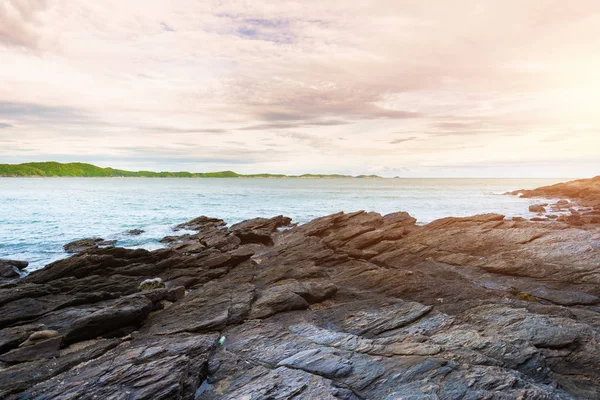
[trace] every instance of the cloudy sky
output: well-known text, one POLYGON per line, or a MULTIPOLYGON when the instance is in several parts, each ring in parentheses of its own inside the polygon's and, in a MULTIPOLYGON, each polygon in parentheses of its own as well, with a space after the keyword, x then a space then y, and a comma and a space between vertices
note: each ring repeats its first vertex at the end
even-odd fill
POLYGON ((600 0, 451 0, 368 0, 235 1, 215 0, 1 0, 0 5, 0 162, 12 163, 44 160, 79 161, 130 169, 209 171, 231 169, 239 172, 380 174, 386 176, 521 176, 586 177, 600 174, 600 0))

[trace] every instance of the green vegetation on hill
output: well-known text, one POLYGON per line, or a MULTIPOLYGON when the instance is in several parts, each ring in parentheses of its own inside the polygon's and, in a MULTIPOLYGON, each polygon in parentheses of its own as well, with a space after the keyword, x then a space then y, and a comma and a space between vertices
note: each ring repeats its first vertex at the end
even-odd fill
MULTIPOLYGON (((103 168, 85 163, 32 162, 31 163, 15 164, 0 164, 0 177, 145 177, 154 178, 171 177, 194 178, 350 178, 353 176, 333 174, 332 175, 318 174, 307 174, 296 176, 277 174, 256 174, 244 175, 231 171, 209 172, 205 173, 175 172, 129 171, 110 168, 103 168)), ((375 175, 361 175, 360 178, 380 178, 375 175)))

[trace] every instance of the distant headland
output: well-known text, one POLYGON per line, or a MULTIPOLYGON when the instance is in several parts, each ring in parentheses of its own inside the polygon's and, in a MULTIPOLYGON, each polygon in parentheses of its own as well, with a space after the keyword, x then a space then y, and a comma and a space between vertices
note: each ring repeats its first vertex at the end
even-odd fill
POLYGON ((231 171, 225 171, 198 173, 187 172, 183 171, 179 172, 130 171, 111 168, 103 168, 91 164, 75 162, 71 163, 45 162, 30 162, 32 163, 12 164, 0 164, 0 177, 134 177, 157 178, 381 178, 380 176, 374 175, 363 175, 355 176, 336 174, 312 174, 292 175, 263 173, 257 174, 241 174, 231 171))

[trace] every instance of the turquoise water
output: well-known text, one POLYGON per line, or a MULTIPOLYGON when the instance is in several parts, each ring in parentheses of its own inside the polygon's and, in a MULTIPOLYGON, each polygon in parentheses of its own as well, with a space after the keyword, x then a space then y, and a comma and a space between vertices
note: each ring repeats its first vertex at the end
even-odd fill
POLYGON ((219 217, 230 223, 260 216, 268 217, 282 214, 302 223, 318 217, 340 211, 368 210, 384 214, 397 211, 407 211, 423 224, 447 216, 465 216, 488 212, 498 212, 510 216, 532 216, 527 209, 533 201, 499 194, 511 190, 533 188, 561 181, 557 179, 176 179, 118 178, 0 178, 0 257, 30 261, 30 270, 39 268, 50 262, 67 256, 62 250, 62 245, 72 240, 94 236, 118 240, 118 245, 128 247, 157 248, 159 239, 169 234, 173 226, 201 215, 219 217), (135 228, 146 230, 141 236, 130 236, 124 233, 135 228))

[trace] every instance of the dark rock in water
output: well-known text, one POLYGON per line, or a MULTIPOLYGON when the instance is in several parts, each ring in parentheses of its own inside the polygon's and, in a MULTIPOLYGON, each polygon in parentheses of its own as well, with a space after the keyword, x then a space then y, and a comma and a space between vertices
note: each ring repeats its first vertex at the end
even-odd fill
POLYGON ((0 280, 5 279, 13 279, 21 277, 20 271, 28 266, 28 262, 24 261, 8 260, 0 260, 0 280))
POLYGON ((174 229, 175 231, 180 230, 195 230, 197 231, 207 229, 212 229, 226 226, 226 224, 223 220, 216 218, 212 218, 204 216, 201 216, 194 219, 184 223, 177 225, 174 229))
POLYGON ((546 211, 546 210, 543 205, 537 204, 535 205, 533 205, 529 206, 529 211, 532 212, 541 213, 545 213, 546 211))
MULTIPOLYGON (((573 214, 580 214, 578 210, 590 210, 600 206, 600 177, 596 177, 591 179, 582 179, 539 188, 532 190, 520 190, 508 193, 506 194, 519 195, 529 198, 563 198, 550 206, 553 212, 562 212, 569 211, 573 214)), ((593 216, 583 215, 581 219, 572 219, 568 220, 564 219, 560 221, 573 226, 579 226, 600 224, 600 218, 593 216)))
POLYGON ((145 232, 144 230, 138 229, 134 229, 127 231, 127 234, 132 235, 139 235, 145 232))
POLYGON ((16 268, 19 270, 23 270, 30 264, 26 261, 8 260, 4 259, 0 259, 0 267, 3 266, 7 266, 16 268))
POLYGON ((0 280, 1 278, 12 279, 19 278, 20 274, 18 270, 14 267, 6 264, 0 264, 0 280))
POLYGON ((77 253, 91 249, 102 247, 111 246, 115 244, 117 240, 105 240, 101 238, 85 238, 87 239, 82 239, 71 242, 64 245, 63 248, 67 253, 77 253))
POLYGON ((173 238, 170 247, 152 251, 93 246, 13 282, 0 284, 0 399, 97 398, 178 399, 448 399, 469 398, 600 399, 600 231, 586 225, 568 225, 561 221, 533 222, 494 213, 463 218, 446 218, 421 226, 407 213, 385 215, 363 211, 329 215, 289 229, 289 217, 255 218, 227 228, 221 220, 202 216, 179 227, 196 231, 173 238))

